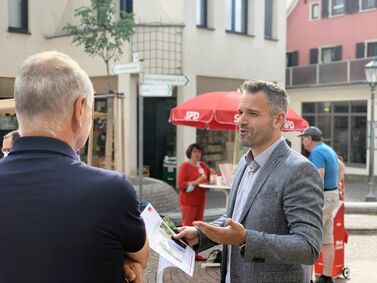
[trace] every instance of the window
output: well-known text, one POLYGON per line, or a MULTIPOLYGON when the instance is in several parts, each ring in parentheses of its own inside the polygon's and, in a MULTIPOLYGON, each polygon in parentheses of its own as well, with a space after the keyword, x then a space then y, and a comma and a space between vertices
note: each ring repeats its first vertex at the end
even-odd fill
POLYGON ((367 43, 367 57, 370 57, 377 56, 377 42, 371 42, 367 43))
POLYGON ((323 137, 325 142, 334 148, 335 151, 342 156, 347 164, 357 167, 366 167, 367 113, 367 101, 338 101, 336 102, 327 102, 303 103, 302 107, 303 111, 303 116, 311 125, 315 125, 323 131, 323 137))
POLYGON ((374 57, 377 56, 377 41, 369 41, 365 42, 356 43, 356 58, 374 57))
POLYGON ((298 51, 290 51, 292 52, 287 52, 286 55, 286 67, 291 67, 298 66, 298 51))
POLYGON ((8 31, 23 32, 27 33, 28 31, 28 1, 26 0, 9 0, 8 3, 8 31))
POLYGON ((345 0, 332 0, 332 15, 335 15, 344 14, 345 10, 345 0))
POLYGON ((318 20, 319 18, 319 3, 312 3, 310 7, 310 19, 313 20, 318 20))
POLYGON ((207 27, 207 17, 208 5, 207 0, 196 0, 196 22, 197 26, 206 27, 207 27))
POLYGON ((375 0, 361 0, 361 6, 362 10, 372 9, 377 7, 377 1, 375 0))
POLYGON ((266 38, 273 38, 273 18, 274 12, 273 14, 274 6, 274 1, 272 0, 265 0, 265 34, 264 34, 266 38))
POLYGON ((356 53, 355 58, 364 58, 365 56, 365 43, 363 42, 359 42, 361 43, 356 43, 356 53))
POLYGON ((335 48, 323 48, 321 51, 321 62, 324 63, 329 63, 335 61, 335 48))
POLYGON ((310 15, 311 20, 314 20, 319 19, 319 3, 312 3, 310 7, 311 7, 310 9, 310 13, 311 17, 310 15))
POLYGON ((133 0, 120 0, 120 11, 122 11, 128 13, 133 13, 133 0))
POLYGON ((325 47, 320 49, 320 53, 321 63, 324 64, 342 60, 342 46, 335 46, 333 47, 325 47))
POLYGON ((247 34, 247 21, 248 1, 246 0, 226 0, 226 30, 228 31, 247 34))

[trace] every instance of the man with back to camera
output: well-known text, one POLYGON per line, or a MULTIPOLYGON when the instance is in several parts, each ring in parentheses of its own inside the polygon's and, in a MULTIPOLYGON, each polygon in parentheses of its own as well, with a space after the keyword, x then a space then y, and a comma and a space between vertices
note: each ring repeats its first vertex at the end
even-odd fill
POLYGON ((19 129, 21 137, 16 140, 8 157, 0 160, 0 282, 15 283, 33 282, 44 283, 56 282, 73 283, 123 283, 126 277, 129 281, 142 282, 142 271, 146 266, 149 252, 144 223, 141 218, 134 188, 123 174, 89 166, 76 160, 75 152, 84 146, 91 128, 94 99, 93 86, 87 74, 69 57, 59 52, 44 52, 29 57, 23 64, 16 78, 14 92, 19 129))
POLYGON ((12 148, 14 141, 20 137, 17 129, 6 134, 3 138, 2 149, 3 157, 9 156, 8 155, 9 153, 12 148))
POLYGON ((333 149, 322 141, 322 131, 315 127, 307 127, 300 136, 302 140, 302 144, 305 149, 310 152, 309 159, 316 167, 323 180, 324 186, 324 197, 323 220, 323 243, 322 247, 323 261, 323 272, 316 282, 320 283, 330 283, 334 282, 332 278, 332 270, 334 261, 335 253, 333 231, 333 213, 339 204, 338 179, 339 170, 338 157, 333 149))
POLYGON ((242 86, 243 94, 240 101, 238 122, 241 143, 251 148, 238 163, 230 195, 226 214, 210 224, 199 221, 193 222, 196 227, 182 226, 176 238, 183 238, 198 251, 204 250, 218 244, 224 244, 222 263, 221 282, 248 283, 272 282, 289 283, 308 283, 308 264, 313 264, 319 256, 322 236, 322 210, 323 202, 322 183, 319 175, 315 168, 306 158, 289 148, 281 134, 281 130, 285 122, 288 100, 285 90, 273 83, 262 81, 246 81, 242 86))

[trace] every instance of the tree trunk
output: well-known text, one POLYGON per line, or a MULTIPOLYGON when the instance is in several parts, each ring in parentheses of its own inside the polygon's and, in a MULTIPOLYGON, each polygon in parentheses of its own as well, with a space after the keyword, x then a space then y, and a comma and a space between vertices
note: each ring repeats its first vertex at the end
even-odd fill
POLYGON ((109 60, 105 61, 106 66, 107 78, 107 88, 108 88, 107 90, 109 94, 112 90, 111 85, 111 79, 109 69, 109 61, 107 61, 109 60))
POLYGON ((107 104, 106 135, 105 156, 105 168, 108 169, 112 169, 113 161, 113 152, 114 130, 113 132, 114 126, 114 97, 111 97, 107 98, 107 104))
MULTIPOLYGON (((113 132, 114 126, 114 99, 113 97, 109 97, 108 99, 107 97, 107 109, 106 130, 106 135, 105 156, 105 168, 108 169, 112 169, 113 161, 113 152, 114 130, 113 132)), ((108 89, 107 93, 113 93, 112 89, 111 88, 111 80, 109 70, 109 60, 105 61, 106 65, 107 77, 107 81, 108 89)))

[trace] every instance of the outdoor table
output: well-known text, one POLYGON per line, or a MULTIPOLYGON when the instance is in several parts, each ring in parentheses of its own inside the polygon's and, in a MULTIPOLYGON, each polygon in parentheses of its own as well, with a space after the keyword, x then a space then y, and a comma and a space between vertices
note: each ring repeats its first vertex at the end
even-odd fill
POLYGON ((199 184, 199 187, 209 189, 212 191, 223 192, 225 195, 226 206, 228 204, 229 192, 231 188, 231 186, 225 185, 206 184, 199 184))

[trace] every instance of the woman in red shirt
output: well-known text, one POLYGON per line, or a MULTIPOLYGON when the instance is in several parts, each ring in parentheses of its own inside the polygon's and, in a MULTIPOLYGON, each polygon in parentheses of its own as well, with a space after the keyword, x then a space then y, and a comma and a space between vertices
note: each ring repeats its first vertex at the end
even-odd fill
POLYGON ((178 175, 179 203, 182 216, 182 226, 192 226, 193 221, 199 220, 203 220, 205 205, 205 189, 198 187, 199 184, 208 182, 210 175, 210 169, 205 163, 201 161, 202 150, 199 144, 191 144, 186 151, 186 156, 188 157, 188 161, 183 162, 179 168, 178 175))
MULTIPOLYGON (((182 226, 192 226, 194 221, 198 220, 202 221, 203 220, 205 205, 205 189, 199 187, 199 184, 208 182, 210 175, 210 169, 205 163, 201 161, 202 150, 199 144, 190 144, 186 151, 186 154, 188 161, 183 162, 179 168, 178 175, 179 203, 182 216, 182 226)), ((199 261, 206 260, 202 256, 197 253, 195 259, 199 261)))

